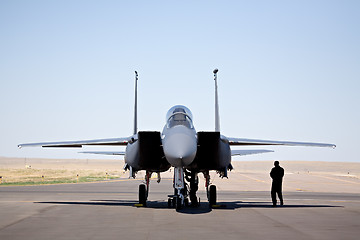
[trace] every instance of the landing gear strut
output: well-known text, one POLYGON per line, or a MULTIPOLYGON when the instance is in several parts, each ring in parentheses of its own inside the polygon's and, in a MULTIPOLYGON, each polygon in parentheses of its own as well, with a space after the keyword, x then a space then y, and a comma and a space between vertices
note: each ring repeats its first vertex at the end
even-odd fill
POLYGON ((185 182, 184 181, 184 170, 183 168, 175 167, 174 172, 174 195, 168 195, 168 207, 174 207, 178 210, 180 210, 184 205, 188 205, 188 201, 187 196, 188 196, 185 182))

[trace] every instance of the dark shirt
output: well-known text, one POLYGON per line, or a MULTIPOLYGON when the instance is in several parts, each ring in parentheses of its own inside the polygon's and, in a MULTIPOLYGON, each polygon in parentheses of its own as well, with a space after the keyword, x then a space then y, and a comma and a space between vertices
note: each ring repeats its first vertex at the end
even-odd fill
POLYGON ((282 179, 284 175, 284 169, 282 167, 278 166, 275 167, 271 169, 273 170, 271 170, 270 175, 273 180, 273 182, 282 182, 282 179))

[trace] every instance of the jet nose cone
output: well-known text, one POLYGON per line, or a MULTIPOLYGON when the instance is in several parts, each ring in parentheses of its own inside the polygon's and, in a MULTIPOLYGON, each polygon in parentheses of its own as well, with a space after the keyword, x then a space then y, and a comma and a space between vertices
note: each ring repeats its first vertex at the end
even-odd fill
POLYGON ((186 134, 182 133, 175 133, 173 134, 168 134, 163 141, 163 147, 165 156, 169 163, 173 166, 178 167, 182 167, 190 165, 193 161, 196 155, 197 147, 197 143, 195 135, 186 134))
POLYGON ((191 144, 192 141, 188 141, 181 143, 177 141, 171 141, 171 140, 166 144, 164 146, 164 153, 166 158, 172 166, 178 167, 182 167, 190 165, 193 161, 195 157, 196 153, 196 143, 191 144))

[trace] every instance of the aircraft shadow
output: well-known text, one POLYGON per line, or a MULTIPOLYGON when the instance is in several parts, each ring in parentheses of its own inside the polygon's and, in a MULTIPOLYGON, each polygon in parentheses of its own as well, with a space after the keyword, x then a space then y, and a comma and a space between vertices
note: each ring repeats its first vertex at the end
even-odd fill
MULTIPOLYGON (((124 206, 140 208, 165 209, 169 209, 168 204, 167 202, 163 201, 147 201, 147 205, 146 207, 138 206, 137 207, 138 201, 128 200, 92 200, 90 201, 59 201, 35 202, 36 203, 45 204, 49 204, 72 205, 81 205, 104 206, 124 206)), ((201 203, 199 207, 185 207, 179 210, 176 211, 180 213, 193 214, 201 214, 210 212, 213 209, 210 209, 208 203, 203 202, 205 203, 201 203)))
POLYGON ((54 204, 73 205, 84 205, 103 206, 133 206, 138 203, 137 201, 129 200, 93 200, 89 201, 56 201, 40 202, 36 202, 34 203, 50 204, 54 204))
MULTIPOLYGON (((209 204, 206 202, 201 202, 199 207, 184 207, 176 212, 186 214, 203 214, 211 212, 213 210, 233 210, 241 208, 273 208, 271 202, 253 202, 235 201, 233 202, 218 202, 213 208, 209 208, 209 204)), ((78 205, 106 206, 125 206, 130 207, 143 208, 138 206, 137 207, 138 202, 133 200, 92 200, 88 201, 60 201, 38 202, 34 203, 51 204, 78 205)), ((305 204, 297 204, 287 205, 282 206, 278 206, 277 208, 282 208, 286 209, 293 208, 323 208, 344 207, 342 206, 325 205, 305 204)), ((163 201, 148 201, 146 208, 157 209, 169 209, 167 202, 163 201)))
MULTIPOLYGON (((232 210, 240 208, 274 208, 271 202, 251 202, 239 201, 236 201, 232 202, 221 202, 217 203, 217 205, 216 209, 227 209, 232 210)), ((323 208, 340 207, 344 207, 342 206, 327 205, 315 204, 286 204, 282 206, 279 206, 279 205, 275 208, 323 208)))
MULTIPOLYGON (((236 201, 234 202, 218 202, 217 205, 213 206, 213 208, 209 208, 209 207, 208 203, 201 203, 201 205, 197 208, 184 208, 178 211, 178 212, 188 214, 198 214, 211 212, 213 210, 234 210, 240 208, 274 208, 271 202, 250 202, 236 201)), ((299 205, 291 204, 293 205, 288 205, 278 206, 275 208, 288 208, 286 209, 295 208, 323 208, 344 207, 342 206, 325 205, 305 204, 297 204, 299 205)))

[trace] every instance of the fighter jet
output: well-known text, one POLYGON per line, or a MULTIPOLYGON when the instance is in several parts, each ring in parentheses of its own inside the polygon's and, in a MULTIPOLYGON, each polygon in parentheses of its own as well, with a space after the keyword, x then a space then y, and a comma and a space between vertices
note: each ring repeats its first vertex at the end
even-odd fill
POLYGON ((232 170, 231 157, 237 155, 245 155, 274 152, 270 150, 232 150, 229 146, 244 146, 277 145, 300 146, 329 147, 336 148, 334 144, 302 142, 276 141, 227 137, 220 134, 220 122, 218 96, 217 75, 218 69, 213 70, 215 85, 215 131, 196 131, 193 122, 193 116, 190 110, 186 107, 181 105, 177 105, 170 108, 166 115, 166 122, 162 131, 138 131, 137 124, 137 90, 138 74, 135 70, 135 93, 134 116, 134 130, 132 136, 121 138, 101 139, 77 141, 53 142, 19 144, 18 148, 34 146, 65 148, 80 148, 85 145, 94 146, 101 146, 105 145, 118 146, 126 146, 125 151, 111 152, 81 152, 86 153, 113 155, 124 155, 125 164, 124 169, 129 171, 129 177, 135 178, 138 171, 145 171, 145 184, 139 184, 139 205, 146 206, 149 190, 150 177, 153 173, 157 173, 158 181, 160 181, 160 173, 167 171, 172 167, 174 168, 174 175, 173 182, 174 194, 168 195, 168 206, 180 209, 189 204, 189 197, 192 206, 198 206, 199 203, 195 193, 198 189, 198 174, 203 173, 205 180, 205 186, 210 207, 215 206, 217 197, 216 188, 210 181, 210 171, 216 171, 221 178, 228 177, 228 171, 232 170))

